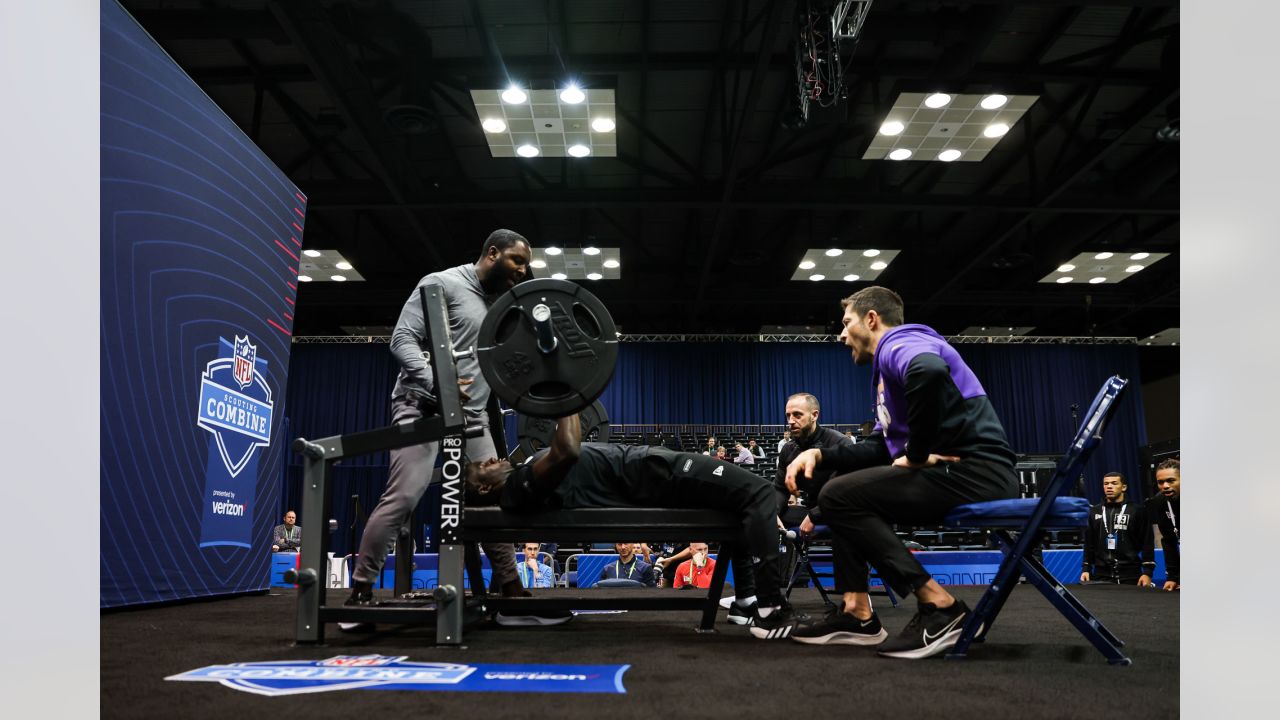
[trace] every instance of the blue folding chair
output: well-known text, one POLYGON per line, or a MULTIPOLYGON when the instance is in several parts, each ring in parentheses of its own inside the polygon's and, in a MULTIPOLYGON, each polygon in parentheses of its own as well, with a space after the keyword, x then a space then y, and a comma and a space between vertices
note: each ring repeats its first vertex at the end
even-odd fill
POLYGON ((988 529, 1005 555, 995 578, 968 618, 958 641, 945 657, 964 658, 971 643, 983 641, 1020 576, 1024 576, 1114 665, 1128 665, 1132 662, 1121 650, 1123 643, 1112 633, 1030 553, 1044 531, 1087 527, 1089 507, 1087 499, 1058 496, 1072 484, 1095 447, 1100 443, 1106 422, 1128 380, 1113 376, 1105 382, 1085 416, 1084 421, 1040 498, 991 501, 957 506, 946 516, 944 526, 957 529, 988 529))

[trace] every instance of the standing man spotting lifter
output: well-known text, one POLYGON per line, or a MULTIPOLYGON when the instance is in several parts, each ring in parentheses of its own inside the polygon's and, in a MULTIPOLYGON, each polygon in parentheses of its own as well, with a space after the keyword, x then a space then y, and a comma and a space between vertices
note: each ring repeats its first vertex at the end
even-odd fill
MULTIPOLYGON (((401 368, 392 395, 392 424, 406 423, 438 411, 438 399, 431 368, 424 352, 428 334, 418 287, 433 286, 442 289, 452 343, 458 349, 476 346, 480 326, 491 302, 500 294, 509 290, 526 277, 531 256, 530 243, 520 234, 502 228, 491 233, 483 244, 481 256, 474 264, 464 264, 424 276, 405 302, 391 338, 390 349, 401 368)), ((389 481, 366 524, 353 574, 352 593, 346 604, 369 604, 372 600, 372 586, 380 574, 391 542, 419 502, 430 481, 440 442, 430 442, 391 450, 389 481)), ((486 458, 497 455, 488 422, 487 407, 490 391, 475 354, 457 360, 458 384, 465 385, 463 410, 468 425, 485 425, 484 435, 466 440, 465 452, 468 457, 486 458)), ((496 583, 505 595, 525 594, 516 572, 514 547, 509 543, 483 543, 482 547, 489 558, 496 583)))

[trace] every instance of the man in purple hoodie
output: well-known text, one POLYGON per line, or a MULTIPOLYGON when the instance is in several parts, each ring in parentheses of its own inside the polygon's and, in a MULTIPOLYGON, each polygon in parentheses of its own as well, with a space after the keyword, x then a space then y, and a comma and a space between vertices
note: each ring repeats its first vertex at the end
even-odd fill
POLYGON ((820 620, 797 621, 789 637, 806 644, 876 645, 881 656, 917 659, 939 654, 955 644, 970 609, 936 582, 894 533, 893 524, 936 526, 953 507, 970 502, 1015 498, 1018 492, 1014 453, 981 384, 954 349, 938 333, 924 325, 903 323, 903 299, 887 288, 870 286, 844 299, 842 342, 850 348, 856 365, 871 365, 877 424, 866 442, 805 450, 787 467, 786 484, 794 494, 797 476, 810 477, 817 466, 845 473, 832 478, 819 494, 818 505, 832 531, 836 585, 845 600, 820 620), (867 563, 874 565, 883 581, 902 597, 911 592, 918 598, 918 612, 899 634, 889 639, 870 605, 867 563))

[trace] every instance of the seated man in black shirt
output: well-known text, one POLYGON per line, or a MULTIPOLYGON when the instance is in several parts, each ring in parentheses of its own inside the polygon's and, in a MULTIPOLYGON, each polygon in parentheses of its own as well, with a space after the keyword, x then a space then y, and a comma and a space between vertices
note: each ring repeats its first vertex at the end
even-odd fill
POLYGON ((535 453, 526 463, 514 468, 509 461, 492 458, 480 463, 467 463, 465 474, 469 505, 497 504, 510 513, 559 508, 658 507, 720 510, 740 515, 743 523, 742 552, 735 553, 732 562, 739 610, 751 615, 752 634, 763 639, 772 630, 794 624, 794 614, 784 603, 779 587, 776 503, 770 483, 745 469, 701 455, 671 451, 661 447, 580 442, 581 432, 577 415, 559 419, 550 447, 535 453))

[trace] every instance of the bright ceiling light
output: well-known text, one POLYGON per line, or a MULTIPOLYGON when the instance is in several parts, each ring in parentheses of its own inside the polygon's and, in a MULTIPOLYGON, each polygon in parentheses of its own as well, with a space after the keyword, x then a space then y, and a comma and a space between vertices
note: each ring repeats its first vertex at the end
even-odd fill
POLYGON ((353 267, 349 262, 343 261, 335 263, 335 267, 340 270, 351 270, 353 267))
POLYGON ((986 96, 981 100, 980 105, 983 109, 994 110, 1004 106, 1008 100, 1007 96, 999 94, 993 94, 986 96))
POLYGON ((348 279, 344 276, 335 274, 331 276, 331 280, 338 282, 343 282, 348 279))
POLYGON ((1099 284, 1105 282, 1107 278, 1099 276, 1100 277, 1094 277, 1089 280, 1089 284, 1099 284))
POLYGON ((519 104, 524 103, 527 99, 527 94, 519 87, 515 85, 510 85, 501 95, 501 99, 508 104, 519 104))
POLYGON ((619 261, 612 259, 607 259, 602 264, 604 268, 611 269, 618 268, 620 265, 619 261))
POLYGON ((563 252, 561 249, 555 246, 548 246, 544 251, 546 255, 554 256, 559 255, 563 252))
POLYGON ((937 159, 944 162, 951 162, 959 158, 962 154, 960 150, 952 148, 953 149, 945 149, 938 154, 937 159))
POLYGON ((884 135, 891 136, 898 135, 905 129, 905 125, 901 122, 897 121, 886 121, 880 128, 880 133, 884 135))
POLYGON ((1113 257, 1113 253, 1109 252, 1100 252, 1095 254, 1094 258, 1100 260, 1104 260, 1109 259, 1113 257))
POLYGON ((307 275, 299 275, 297 279, 301 282, 312 282, 313 279, 307 275))
POLYGON ((800 269, 805 270, 813 269, 815 267, 815 263, 808 260, 800 262, 799 267, 800 269))
POLYGON ((1075 265, 1067 264, 1060 265, 1057 269, 1058 272, 1069 272, 1075 269, 1075 265))
POLYGON ((952 98, 949 94, 943 93, 934 93, 926 98, 924 103, 927 107, 935 109, 943 107, 950 103, 952 98))
POLYGON ((1144 269, 1145 266, 1136 264, 1126 267, 1125 272, 1130 273, 1134 273, 1144 269))
POLYGON ((1055 281, 1059 284, 1064 284, 1073 282, 1073 278, 1068 276, 1064 277, 1060 277, 1055 281))
POLYGON ((888 264, 882 261, 877 261, 870 264, 870 269, 878 271, 886 268, 888 264))
POLYGON ((516 152, 523 157, 530 158, 538 156, 540 152, 539 148, 530 144, 524 144, 517 148, 516 152))
POLYGON ((571 84, 561 91, 559 96, 562 101, 568 104, 579 104, 585 100, 585 95, 581 89, 575 84, 571 84))
POLYGON ((560 280, 566 280, 568 276, 564 273, 554 273, 552 276, 553 279, 560 280))
POLYGON ((587 146, 580 144, 571 145, 567 150, 568 154, 574 157, 584 157, 590 155, 591 149, 587 146))
POLYGON ((912 155, 912 150, 904 148, 899 148, 890 152, 888 156, 891 160, 899 161, 909 159, 912 155))
POLYGON ((832 248, 825 251, 825 255, 829 257, 836 257, 840 256, 843 252, 843 250, 838 248, 832 248))
POLYGON ((496 118, 488 118, 482 121, 482 126, 485 131, 489 133, 502 133, 507 129, 507 125, 502 119, 496 118))
POLYGON ((592 128, 594 131, 604 133, 613 131, 616 126, 614 120, 607 118, 598 118, 592 121, 592 128))
POLYGON ((821 274, 814 274, 809 276, 809 280, 814 281, 820 281, 825 280, 825 276, 821 274))
POLYGON ((986 127, 983 132, 984 136, 988 138, 998 138, 1004 136, 1009 130, 1009 125, 1002 123, 994 123, 986 127))
POLYGON ((588 246, 583 248, 584 254, 593 256, 595 255, 599 255, 601 251, 599 248, 592 246, 588 246))
POLYGON ((320 257, 322 253, 320 251, 312 249, 303 250, 303 254, 309 257, 320 257))
POLYGON ((865 249, 862 254, 866 257, 874 257, 879 255, 881 251, 877 249, 865 249))
POLYGON ((1130 255, 1130 260, 1135 260, 1133 261, 1142 260, 1147 258, 1151 255, 1146 252, 1138 252, 1130 255))
POLYGON ((587 275, 587 279, 594 281, 600 280, 603 278, 603 274, 592 272, 587 275))
POLYGON ((843 277, 844 281, 852 282, 860 279, 860 276, 856 274, 848 274, 843 277))
POLYGON ((546 268, 547 264, 544 260, 537 259, 539 260, 533 260, 530 264, 530 266, 536 269, 541 269, 546 268))

